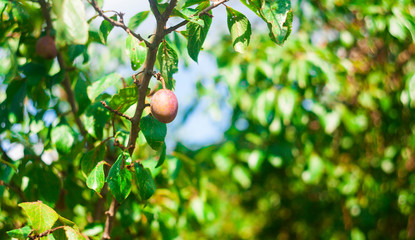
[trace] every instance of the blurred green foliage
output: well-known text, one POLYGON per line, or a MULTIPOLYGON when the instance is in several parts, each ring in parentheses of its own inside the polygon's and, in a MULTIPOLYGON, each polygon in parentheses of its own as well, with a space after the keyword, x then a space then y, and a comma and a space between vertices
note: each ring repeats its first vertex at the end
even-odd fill
MULTIPOLYGON (((119 208, 112 239, 406 239, 415 237, 415 110, 415 4, 411 1, 312 1, 292 1, 294 16, 294 31, 282 48, 274 43, 282 37, 260 36, 252 24, 252 39, 239 42, 237 49, 245 53, 235 53, 235 37, 225 37, 209 51, 217 58, 219 73, 213 86, 202 81, 198 84, 199 96, 212 97, 212 108, 228 103, 232 106, 231 122, 222 143, 192 151, 179 143, 174 151, 166 156, 166 147, 163 143, 165 128, 155 134, 150 126, 139 135, 137 150, 126 161, 139 159, 141 164, 136 164, 131 189, 120 189, 116 196, 124 200, 119 208), (219 97, 218 89, 226 85, 228 95, 219 97), (164 165, 156 169, 157 160, 166 157, 164 165)), ((79 24, 79 31, 69 30, 58 23, 57 42, 67 62, 75 70, 68 71, 79 107, 78 113, 88 133, 87 139, 81 137, 72 115, 67 113, 70 108, 60 84, 64 77, 57 63, 41 59, 33 53, 36 40, 42 34, 42 17, 38 4, 30 1, 1 2, 0 60, 0 141, 23 144, 23 158, 13 161, 2 153, 0 169, 0 209, 0 239, 8 239, 7 231, 18 228, 26 237, 28 220, 19 203, 41 201, 49 207, 35 203, 21 205, 27 211, 40 208, 47 209, 55 221, 44 221, 50 228, 57 220, 80 231, 92 239, 98 239, 103 230, 103 207, 111 203, 111 195, 105 193, 103 203, 96 192, 109 169, 102 161, 122 156, 122 151, 114 146, 114 139, 104 140, 112 134, 112 123, 117 130, 117 140, 126 146, 130 123, 122 118, 113 119, 99 102, 104 99, 111 106, 121 106, 122 111, 131 116, 135 107, 136 88, 122 88, 123 83, 132 84, 132 78, 120 79, 119 66, 139 67, 143 60, 143 46, 126 37, 111 42, 107 40, 111 27, 103 22, 98 29, 91 24, 87 35, 85 25, 79 24), (88 149, 84 147, 87 142, 94 143, 88 149), (127 47, 130 60, 125 53, 127 47)), ((178 49, 180 57, 186 55, 182 37, 175 33, 171 44, 165 42, 174 53, 178 49)), ((136 29, 149 12, 141 12, 129 24, 136 29)), ((109 176, 124 179, 116 171, 109 176)), ((76 6, 80 1, 61 3, 76 6)), ((243 16, 243 26, 251 31, 243 16)), ((149 116, 144 123, 154 121, 149 116)), ((58 230, 54 238, 61 239, 58 230)), ((76 17, 84 18, 81 11, 76 17)), ((200 52, 196 49, 193 58, 200 52)))
POLYGON ((205 148, 192 152, 182 151, 207 167, 200 174, 208 176, 205 184, 204 215, 201 230, 210 237, 242 239, 405 239, 414 237, 415 178, 413 172, 415 168, 415 98, 413 85, 415 80, 415 4, 411 1, 299 1, 294 6, 294 25, 297 29, 283 47, 277 47, 266 37, 252 39, 244 54, 235 55, 230 39, 225 39, 212 50, 220 70, 213 86, 203 83, 199 84, 199 93, 208 95, 225 84, 228 88, 228 95, 220 99, 212 97, 212 101, 218 106, 228 101, 233 109, 231 125, 222 144, 205 148))

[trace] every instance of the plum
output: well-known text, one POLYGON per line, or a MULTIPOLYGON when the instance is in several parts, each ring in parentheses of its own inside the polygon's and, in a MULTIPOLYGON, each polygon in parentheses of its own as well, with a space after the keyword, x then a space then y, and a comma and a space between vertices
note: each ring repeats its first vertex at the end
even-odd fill
POLYGON ((176 97, 174 93, 171 91, 167 89, 162 89, 158 91, 153 95, 150 105, 151 111, 151 112, 155 118, 159 121, 163 123, 168 123, 172 122, 175 118, 177 114, 178 108, 178 102, 176 97))
POLYGON ((56 57, 58 52, 57 51, 54 39, 51 36, 47 35, 45 36, 44 36, 39 39, 38 40, 36 44, 36 53, 40 56, 46 59, 52 59, 56 57))

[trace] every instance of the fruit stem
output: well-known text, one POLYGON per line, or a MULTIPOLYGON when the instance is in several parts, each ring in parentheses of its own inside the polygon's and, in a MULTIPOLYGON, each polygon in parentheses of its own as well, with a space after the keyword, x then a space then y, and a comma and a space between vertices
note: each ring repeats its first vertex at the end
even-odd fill
POLYGON ((166 89, 165 81, 161 74, 162 73, 159 73, 153 72, 153 74, 156 78, 157 80, 161 81, 162 85, 162 88, 165 89, 166 89))

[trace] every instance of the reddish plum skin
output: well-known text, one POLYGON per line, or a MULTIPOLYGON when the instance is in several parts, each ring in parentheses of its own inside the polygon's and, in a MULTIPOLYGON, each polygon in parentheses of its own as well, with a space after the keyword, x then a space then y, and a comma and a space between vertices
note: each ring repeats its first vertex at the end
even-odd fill
POLYGON ((151 112, 155 118, 159 121, 163 123, 168 123, 172 122, 175 118, 177 114, 178 108, 178 103, 177 99, 175 95, 172 91, 166 89, 162 89, 162 90, 157 91, 153 96, 150 104, 151 112))
POLYGON ((56 57, 57 55, 57 51, 54 39, 52 37, 48 36, 44 36, 39 39, 38 40, 36 44, 36 53, 40 56, 46 59, 52 59, 56 57))

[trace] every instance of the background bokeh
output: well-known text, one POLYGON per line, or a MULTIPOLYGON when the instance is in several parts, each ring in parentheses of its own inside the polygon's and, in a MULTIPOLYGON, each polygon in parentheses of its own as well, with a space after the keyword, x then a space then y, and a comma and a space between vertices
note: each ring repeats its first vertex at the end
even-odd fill
MULTIPOLYGON (((292 2, 294 14, 293 31, 284 46, 278 46, 267 37, 266 26, 238 2, 230 1, 229 5, 246 14, 251 21, 253 31, 249 48, 243 54, 235 52, 226 26, 226 12, 224 8, 215 8, 212 26, 198 64, 188 57, 185 39, 171 37, 170 41, 180 53, 179 72, 174 75, 180 105, 178 118, 168 126, 168 158, 163 168, 155 168, 154 155, 142 139, 134 157, 150 168, 157 185, 157 193, 144 205, 131 195, 120 208, 114 231, 114 239, 197 239, 413 239, 415 235, 415 90, 415 2, 409 1, 304 0, 292 2)), ((57 125, 68 107, 64 102, 52 100, 60 96, 58 84, 50 91, 47 111, 41 111, 35 95, 39 89, 33 88, 24 100, 24 108, 6 102, 14 96, 19 100, 19 85, 7 80, 11 67, 13 39, 1 36, 0 57, 1 146, 19 167, 20 173, 14 174, 10 167, 0 164, 0 177, 22 191, 26 200, 51 199, 42 192, 43 179, 19 180, 18 175, 37 176, 42 169, 54 169, 51 177, 59 180, 61 185, 46 190, 59 193, 54 204, 59 213, 76 222, 90 237, 102 230, 102 223, 91 220, 97 195, 84 187, 85 183, 76 179, 80 155, 62 156, 48 141, 48 127, 57 125), (27 157, 33 152, 46 164, 36 168, 27 157), (63 175, 61 170, 68 162, 74 165, 63 175), (3 118, 8 118, 10 123, 3 126, 3 118)), ((76 59, 76 67, 87 73, 88 79, 96 79, 108 73, 118 72, 127 79, 132 73, 124 49, 126 35, 119 30, 110 34, 107 46, 93 42, 88 49, 89 61, 85 63, 82 55, 76 59)), ((1 186, 2 196, 0 218, 0 238, 6 238, 5 232, 24 225, 25 219, 17 205, 23 197, 1 186)), ((147 1, 106 1, 104 8, 126 12, 126 20, 140 10, 148 10, 147 1)), ((144 35, 153 33, 154 21, 151 15, 140 29, 144 35)), ((91 29, 97 30, 102 20, 98 18, 91 23, 91 29)), ((94 15, 93 9, 87 8, 88 17, 94 15)), ((115 89, 107 89, 108 94, 113 94, 115 89)))

